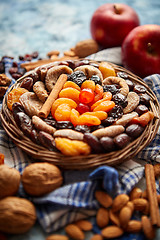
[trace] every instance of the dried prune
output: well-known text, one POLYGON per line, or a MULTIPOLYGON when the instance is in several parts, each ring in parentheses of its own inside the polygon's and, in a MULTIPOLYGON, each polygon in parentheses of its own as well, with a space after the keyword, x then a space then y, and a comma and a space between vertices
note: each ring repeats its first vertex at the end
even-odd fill
POLYGON ((140 105, 137 106, 135 110, 139 115, 141 115, 148 111, 149 110, 147 106, 145 105, 140 104, 140 105))
POLYGON ((140 104, 142 104, 148 106, 150 105, 150 96, 146 93, 142 94, 140 96, 140 104))
POLYGON ((23 107, 19 102, 15 102, 12 106, 12 109, 13 115, 17 113, 18 112, 24 112, 24 108, 23 107))
POLYGON ((101 144, 96 136, 95 136, 91 133, 84 133, 84 141, 88 143, 88 144, 91 148, 94 153, 102 153, 103 151, 103 149, 101 144))
POLYGON ((134 87, 134 84, 131 80, 127 79, 126 78, 126 82, 129 88, 129 91, 133 91, 134 87))
POLYGON ((37 72, 32 72, 27 76, 30 77, 33 79, 34 83, 39 80, 39 76, 37 72))
POLYGON ((142 133, 144 130, 145 129, 141 126, 137 124, 133 124, 129 125, 126 129, 126 132, 130 137, 135 138, 139 137, 142 133))
POLYGON ((112 98, 112 102, 113 101, 117 104, 122 106, 124 108, 127 106, 128 102, 126 98, 123 94, 119 93, 115 94, 112 98))
POLYGON ((115 124, 113 123, 117 120, 112 117, 107 117, 105 120, 101 121, 101 124, 105 127, 109 126, 113 124, 115 124))
POLYGON ((31 91, 33 86, 33 78, 29 77, 25 77, 27 78, 24 78, 20 85, 21 88, 24 88, 28 90, 29 91, 31 91))
POLYGON ((74 128, 73 124, 69 121, 57 121, 56 124, 55 123, 57 129, 73 129, 74 128))
POLYGON ((91 132, 91 127, 90 127, 86 125, 77 125, 75 128, 76 131, 84 133, 88 133, 91 132))
POLYGON ((126 79, 128 78, 128 74, 124 72, 120 71, 121 72, 117 72, 117 76, 121 78, 126 79))
POLYGON ((53 127, 56 127, 56 120, 52 118, 53 119, 48 119, 48 118, 43 120, 49 125, 53 127))
POLYGON ((108 152, 114 151, 115 149, 115 144, 113 140, 113 138, 109 137, 102 137, 100 140, 100 142, 104 149, 108 152))
POLYGON ((103 85, 102 84, 100 77, 97 75, 92 75, 91 79, 89 79, 95 82, 95 84, 103 85))
POLYGON ((114 95, 116 94, 119 93, 120 90, 117 85, 104 85, 103 88, 104 92, 111 92, 113 96, 114 95))
POLYGON ((142 93, 146 93, 146 89, 147 90, 145 86, 138 84, 135 85, 133 90, 137 93, 139 94, 142 93))
POLYGON ((31 132, 33 128, 32 122, 29 116, 23 112, 18 112, 13 115, 16 123, 22 131, 26 136, 30 137, 31 132))
POLYGON ((122 117, 123 115, 123 109, 121 105, 115 105, 109 113, 108 112, 108 117, 112 117, 112 118, 117 120, 118 119, 122 117))
POLYGON ((52 135, 43 131, 40 131, 38 135, 38 139, 41 144, 45 147, 51 151, 57 151, 57 148, 56 148, 54 139, 52 135))
POLYGON ((116 146, 118 149, 122 149, 127 146, 130 142, 130 137, 127 135, 129 134, 123 133, 121 134, 120 134, 115 137, 114 138, 113 140, 116 145, 116 146))
POLYGON ((5 71, 5 65, 3 61, 0 61, 0 74, 4 73, 5 71))
POLYGON ((78 86, 82 86, 81 85, 83 82, 84 81, 87 79, 86 76, 83 71, 76 71, 72 73, 73 74, 68 75, 68 81, 72 81, 75 82, 78 86))
POLYGON ((100 125, 96 125, 90 126, 91 132, 92 132, 98 129, 103 128, 105 127, 101 124, 100 125))
POLYGON ((30 137, 33 142, 37 144, 40 144, 38 137, 38 131, 37 133, 36 129, 32 129, 31 134, 30 132, 30 137))

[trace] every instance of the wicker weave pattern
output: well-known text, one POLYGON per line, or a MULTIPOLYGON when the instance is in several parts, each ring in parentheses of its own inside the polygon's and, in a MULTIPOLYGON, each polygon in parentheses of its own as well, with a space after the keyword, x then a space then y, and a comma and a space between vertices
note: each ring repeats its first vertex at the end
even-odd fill
POLYGON ((123 162, 133 157, 151 142, 154 138, 158 130, 160 122, 160 106, 157 99, 155 95, 142 79, 135 75, 130 72, 122 67, 112 64, 116 71, 123 71, 129 75, 129 79, 135 83, 138 83, 146 87, 147 93, 151 98, 150 105, 150 109, 154 114, 155 118, 149 123, 140 137, 136 139, 124 148, 124 149, 108 153, 102 154, 92 154, 85 156, 77 156, 71 157, 65 156, 60 153, 50 151, 43 147, 32 142, 28 137, 24 136, 22 132, 17 126, 14 120, 11 112, 7 106, 7 94, 14 88, 18 87, 21 82, 26 75, 21 78, 10 88, 8 92, 5 96, 3 100, 2 108, 0 116, 2 124, 4 128, 7 133, 18 147, 19 147, 31 156, 36 160, 46 161, 52 163, 65 169, 80 169, 78 170, 93 168, 102 165, 108 165, 113 166, 123 162))

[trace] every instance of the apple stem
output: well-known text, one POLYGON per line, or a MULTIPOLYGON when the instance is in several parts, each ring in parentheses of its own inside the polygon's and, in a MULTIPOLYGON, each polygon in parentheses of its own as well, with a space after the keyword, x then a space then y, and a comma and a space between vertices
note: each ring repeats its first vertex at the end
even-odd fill
POLYGON ((116 14, 119 14, 120 13, 118 8, 117 5, 114 4, 113 6, 116 14))
POLYGON ((153 48, 152 44, 150 42, 147 44, 147 48, 148 52, 152 54, 154 49, 153 48))

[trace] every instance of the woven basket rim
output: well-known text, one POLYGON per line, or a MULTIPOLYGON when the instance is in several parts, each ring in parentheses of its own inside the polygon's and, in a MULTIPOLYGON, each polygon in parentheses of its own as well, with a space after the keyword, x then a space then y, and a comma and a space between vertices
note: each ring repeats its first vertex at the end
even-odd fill
MULTIPOLYGON (((36 70, 33 70, 24 75, 16 81, 16 83, 11 86, 4 97, 2 104, 2 109, 0 115, 1 121, 4 128, 6 132, 17 146, 29 155, 32 156, 35 161, 46 161, 54 164, 62 168, 67 169, 74 169, 79 170, 92 168, 97 167, 103 165, 107 165, 114 166, 128 160, 132 158, 150 143, 154 138, 158 130, 160 122, 160 106, 157 98, 153 91, 149 87, 142 79, 121 66, 119 66, 113 63, 109 62, 115 69, 117 71, 122 71, 128 74, 129 78, 134 82, 138 83, 146 87, 148 93, 151 98, 150 104, 150 108, 153 112, 155 117, 146 127, 142 135, 133 141, 123 149, 114 151, 109 153, 95 154, 84 155, 76 156, 65 156, 58 152, 49 151, 44 147, 36 144, 31 141, 28 137, 24 136, 22 132, 17 126, 10 111, 7 106, 7 98, 8 94, 12 89, 17 87, 24 78, 36 70)), ((102 62, 100 61, 95 61, 89 59, 89 61, 94 62, 102 62)), ((47 64, 42 67, 50 66, 52 64, 47 64)))

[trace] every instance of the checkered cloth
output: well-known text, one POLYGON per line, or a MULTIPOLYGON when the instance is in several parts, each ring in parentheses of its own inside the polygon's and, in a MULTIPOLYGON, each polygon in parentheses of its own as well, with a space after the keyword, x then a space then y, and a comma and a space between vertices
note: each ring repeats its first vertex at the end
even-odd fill
MULTIPOLYGON (((19 190, 19 196, 28 198, 35 204, 37 211, 37 215, 39 222, 44 230, 48 233, 55 231, 69 223, 86 217, 94 216, 99 205, 94 196, 95 190, 103 187, 106 191, 112 195, 120 193, 129 193, 132 188, 144 177, 144 164, 149 161, 155 163, 160 161, 160 130, 159 130, 154 140, 144 149, 138 154, 134 160, 130 160, 114 168, 106 166, 100 167, 94 170, 73 171, 69 170, 63 172, 64 182, 63 186, 48 194, 42 197, 31 197, 26 194, 21 186, 19 190)), ((0 152, 5 155, 5 164, 7 164, 11 167, 18 169, 22 173, 25 167, 33 160, 25 153, 15 145, 5 132, 0 123, 0 152)), ((154 92, 160 101, 160 75, 153 75, 144 79, 144 80, 154 92)), ((121 239, 139 239, 143 239, 143 236, 130 234, 131 235, 124 236, 121 239)), ((8 69, 11 63, 10 61, 6 61, 6 74, 8 74, 8 69)), ((157 191, 160 192, 158 187, 157 183, 157 191)), ((98 229, 96 225, 94 229, 98 229)), ((98 233, 98 230, 94 231, 98 233)))

